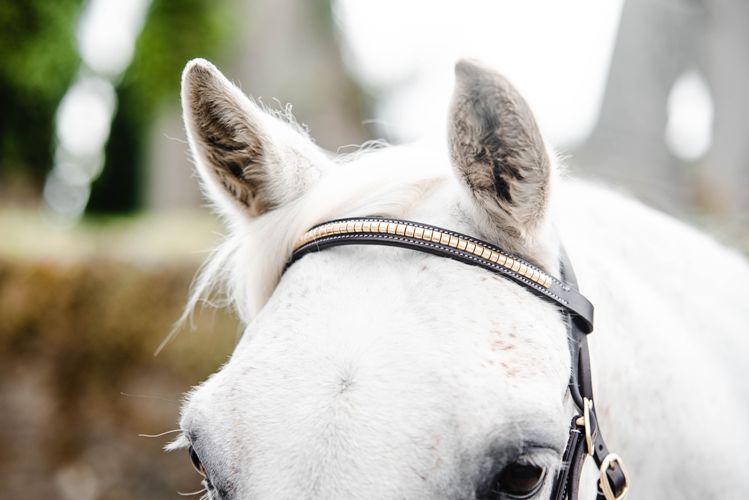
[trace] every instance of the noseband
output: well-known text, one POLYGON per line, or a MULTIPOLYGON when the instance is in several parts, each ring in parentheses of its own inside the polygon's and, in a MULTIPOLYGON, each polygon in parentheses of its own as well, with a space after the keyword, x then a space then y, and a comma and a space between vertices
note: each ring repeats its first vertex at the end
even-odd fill
POLYGON ((566 252, 561 248, 560 265, 562 279, 557 279, 531 263, 494 245, 470 236, 441 228, 409 221, 376 217, 363 217, 329 221, 312 228, 297 241, 287 267, 307 254, 336 246, 358 244, 397 246, 429 253, 480 267, 518 283, 542 298, 560 306, 567 327, 572 365, 569 387, 570 393, 579 413, 572 419, 569 436, 551 500, 574 500, 578 498, 580 476, 586 455, 591 455, 599 469, 597 500, 621 500, 626 496, 629 486, 621 458, 609 451, 601 434, 594 405, 587 336, 593 331, 593 305, 578 292, 575 274, 566 252))

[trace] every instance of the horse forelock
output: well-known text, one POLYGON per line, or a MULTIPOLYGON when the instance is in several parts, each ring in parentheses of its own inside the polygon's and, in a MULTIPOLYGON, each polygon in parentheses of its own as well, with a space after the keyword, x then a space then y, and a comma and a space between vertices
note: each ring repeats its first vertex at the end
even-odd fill
POLYGON ((449 167, 445 158, 425 153, 428 149, 401 146, 378 149, 365 147, 358 151, 341 157, 311 189, 296 200, 253 219, 228 221, 229 231, 224 239, 204 262, 193 284, 187 304, 178 325, 182 325, 200 304, 222 307, 231 306, 244 324, 248 324, 266 302, 278 282, 295 243, 308 229, 326 220, 353 216, 376 215, 391 217, 402 217, 436 187, 448 181, 449 167))

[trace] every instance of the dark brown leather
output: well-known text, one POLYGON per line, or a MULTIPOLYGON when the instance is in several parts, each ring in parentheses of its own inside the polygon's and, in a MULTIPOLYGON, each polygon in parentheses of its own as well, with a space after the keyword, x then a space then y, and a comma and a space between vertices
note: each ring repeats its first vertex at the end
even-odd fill
MULTIPOLYGON (((588 344, 586 332, 580 330, 579 324, 568 317, 567 321, 572 367, 570 382, 570 392, 581 414, 584 413, 584 399, 588 399, 591 403, 586 424, 590 429, 593 447, 592 456, 599 469, 610 452, 605 444, 597 418, 596 407, 594 403, 588 344)), ((567 496, 551 497, 560 500, 565 498, 576 500, 580 474, 584 460, 588 452, 586 443, 584 439, 578 439, 578 444, 571 452, 571 456, 564 459, 564 464, 569 471, 564 479, 559 478, 557 483, 567 482, 567 496)), ((627 488, 627 479, 618 461, 605 472, 612 490, 617 497, 627 488)), ((571 287, 578 288, 577 280, 569 258, 564 248, 560 248, 560 266, 563 280, 571 287)), ((599 485, 598 500, 606 500, 599 485)), ((576 426, 576 418, 571 425, 576 426)), ((569 312, 564 313, 569 316, 569 312)))

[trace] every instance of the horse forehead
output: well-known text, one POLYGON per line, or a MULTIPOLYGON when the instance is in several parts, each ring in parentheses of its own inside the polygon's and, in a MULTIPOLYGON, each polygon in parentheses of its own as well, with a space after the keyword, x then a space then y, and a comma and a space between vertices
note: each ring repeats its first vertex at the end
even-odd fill
POLYGON ((418 325, 427 323, 430 329, 438 325, 489 330, 495 333, 514 333, 535 346, 542 346, 551 330, 560 331, 563 321, 556 307, 539 298, 521 286, 485 270, 448 259, 402 248, 361 246, 335 248, 307 256, 290 268, 263 314, 276 320, 294 320, 301 315, 307 322, 315 312, 330 325, 366 319, 359 327, 394 322, 419 330, 418 325))
POLYGON ((519 286, 483 270, 450 260, 399 248, 365 247, 342 247, 307 256, 289 269, 269 303, 248 331, 234 355, 232 363, 256 363, 279 356, 278 363, 288 363, 288 352, 298 352, 300 357, 325 359, 327 369, 342 371, 386 360, 377 358, 379 349, 387 353, 386 371, 395 367, 391 360, 413 357, 418 361, 412 366, 435 372, 428 364, 449 361, 451 365, 492 377, 498 383, 511 379, 553 381, 565 388, 569 372, 569 357, 565 330, 558 310, 519 286))
MULTIPOLYGON (((344 247, 306 256, 289 269, 265 308, 250 326, 228 364, 193 394, 186 408, 183 426, 209 435, 215 453, 230 457, 236 471, 252 471, 252 482, 239 472, 231 480, 252 490, 277 481, 277 469, 311 483, 311 476, 336 478, 319 486, 339 492, 374 473, 393 479, 397 487, 432 488, 434 481, 464 487, 493 443, 542 434, 551 429, 562 446, 567 431, 563 400, 570 369, 565 330, 557 310, 517 286, 478 268, 405 249, 373 247, 344 247), (430 479, 410 482, 413 472, 430 479)), ((445 498, 418 490, 413 497, 445 498)))

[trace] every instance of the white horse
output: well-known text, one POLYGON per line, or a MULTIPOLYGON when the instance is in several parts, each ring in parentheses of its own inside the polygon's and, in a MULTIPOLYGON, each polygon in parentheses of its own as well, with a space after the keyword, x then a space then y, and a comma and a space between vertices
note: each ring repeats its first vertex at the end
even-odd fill
MULTIPOLYGON (((227 294, 247 328, 229 362, 187 396, 180 423, 183 433, 169 448, 189 447, 192 461, 205 476, 206 498, 266 500, 293 499, 549 499, 576 409, 568 391, 571 363, 566 329, 558 308, 514 282, 477 267, 407 249, 378 246, 346 246, 308 255, 283 272, 295 241, 313 225, 339 217, 376 215, 413 220, 459 231, 496 244, 559 276, 560 243, 565 246, 576 269, 581 291, 597 306, 596 329, 590 338, 597 413, 609 445, 627 463, 632 499, 744 499, 749 491, 749 389, 747 364, 749 323, 749 267, 745 260, 684 225, 611 191, 563 177, 560 165, 543 140, 527 104, 503 77, 472 62, 458 62, 445 151, 391 146, 337 159, 317 148, 297 125, 256 105, 206 60, 188 63, 182 79, 182 101, 188 137, 205 191, 228 223, 229 235, 205 266, 189 307, 218 287, 227 294)), ((580 498, 595 498, 598 471, 589 463, 583 473, 580 498)))

